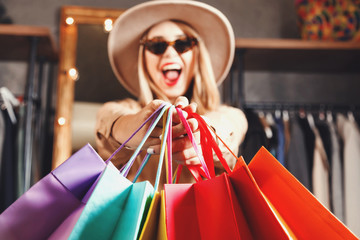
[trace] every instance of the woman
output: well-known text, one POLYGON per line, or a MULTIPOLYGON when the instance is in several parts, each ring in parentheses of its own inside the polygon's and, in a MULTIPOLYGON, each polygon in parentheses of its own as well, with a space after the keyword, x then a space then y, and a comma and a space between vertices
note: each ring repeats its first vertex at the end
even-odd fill
MULTIPOLYGON (((164 100, 184 109, 188 108, 192 111, 196 111, 203 116, 236 155, 247 129, 247 122, 242 111, 228 106, 220 105, 220 95, 217 87, 225 78, 233 61, 234 49, 234 35, 230 24, 224 15, 216 9, 206 4, 194 1, 180 0, 164 0, 144 2, 128 10, 118 18, 109 36, 108 45, 108 50, 110 62, 115 75, 124 87, 139 100, 128 99, 106 103, 99 111, 97 117, 96 136, 98 151, 103 158, 109 157, 145 120, 164 100)), ((198 160, 192 146, 187 137, 183 137, 186 133, 176 114, 174 114, 173 135, 173 159, 176 164, 199 164, 198 160)), ((149 152, 154 154, 138 180, 148 180, 153 182, 155 178, 161 131, 161 124, 152 133, 144 146, 149 152)), ((112 160, 117 167, 124 165, 140 142, 146 132, 146 126, 112 160)), ((199 139, 198 125, 195 119, 188 119, 188 121, 198 141, 199 139)), ((223 146, 219 144, 231 168, 236 161, 223 146)), ((180 182, 192 182, 193 178, 188 171, 183 171, 180 182)), ((142 152, 137 158, 130 175, 135 173, 146 151, 142 152)), ((219 162, 215 159, 216 172, 221 172, 223 168, 219 162)))

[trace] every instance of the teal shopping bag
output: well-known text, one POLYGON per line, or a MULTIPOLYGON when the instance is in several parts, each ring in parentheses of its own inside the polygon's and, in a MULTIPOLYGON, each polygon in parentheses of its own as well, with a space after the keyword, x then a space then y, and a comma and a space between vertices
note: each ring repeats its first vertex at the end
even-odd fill
MULTIPOLYGON (((147 155, 138 173, 133 182, 129 181, 125 176, 143 145, 153 129, 162 116, 171 106, 166 105, 161 111, 152 124, 144 138, 124 168, 121 173, 110 161, 100 177, 98 182, 73 229, 68 239, 84 239, 89 240, 102 239, 137 239, 141 230, 141 226, 145 218, 151 202, 154 192, 154 187, 147 181, 134 183, 138 176, 150 157, 150 154, 147 155)), ((164 155, 165 141, 162 142, 161 151, 155 184, 155 190, 158 187, 164 155)), ((166 120, 164 137, 166 138, 170 124, 171 114, 167 114, 166 120)))
POLYGON ((113 238, 120 239, 136 239, 145 210, 147 209, 152 198, 153 188, 151 184, 147 181, 137 183, 133 183, 124 177, 112 163, 109 163, 103 173, 91 196, 73 230, 68 239, 109 239, 113 238))

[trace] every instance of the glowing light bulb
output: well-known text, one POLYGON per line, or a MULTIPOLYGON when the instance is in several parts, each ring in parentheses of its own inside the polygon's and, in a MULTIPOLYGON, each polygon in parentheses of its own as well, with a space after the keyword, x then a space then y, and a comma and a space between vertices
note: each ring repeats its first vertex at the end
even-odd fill
POLYGON ((109 18, 105 20, 104 23, 104 29, 106 32, 110 32, 111 31, 113 27, 113 23, 112 19, 109 19, 109 18))
POLYGON ((70 17, 67 17, 65 21, 67 25, 72 25, 75 21, 74 22, 74 18, 70 17))
POLYGON ((61 126, 65 125, 66 121, 67 120, 63 117, 59 117, 57 121, 60 126, 61 126))
POLYGON ((79 79, 79 74, 76 68, 71 68, 68 70, 68 74, 71 79, 75 81, 79 79))

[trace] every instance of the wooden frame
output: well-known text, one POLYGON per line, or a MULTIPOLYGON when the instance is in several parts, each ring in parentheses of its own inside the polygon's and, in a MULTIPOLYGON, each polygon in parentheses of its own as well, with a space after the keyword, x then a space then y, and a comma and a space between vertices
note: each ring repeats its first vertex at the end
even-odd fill
POLYGON ((78 29, 78 24, 96 24, 103 25, 106 19, 114 20, 125 11, 121 9, 114 9, 98 8, 74 6, 65 6, 61 8, 60 29, 60 41, 58 73, 57 94, 56 112, 55 116, 54 131, 53 160, 52 167, 55 168, 72 155, 71 129, 72 109, 74 101, 74 80, 70 77, 68 72, 71 68, 75 68, 76 60, 78 29), (74 20, 72 24, 66 23, 66 19, 70 17, 74 20))

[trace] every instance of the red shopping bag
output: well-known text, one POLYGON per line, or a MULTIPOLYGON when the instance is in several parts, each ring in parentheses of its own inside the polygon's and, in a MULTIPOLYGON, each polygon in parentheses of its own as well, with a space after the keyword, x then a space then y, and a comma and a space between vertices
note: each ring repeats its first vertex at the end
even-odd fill
MULTIPOLYGON (((277 221, 289 237, 301 239, 359 239, 327 209, 290 173, 263 147, 262 147, 250 163, 248 168, 243 161, 239 161, 236 170, 230 174, 230 178, 242 206, 246 206, 244 209, 244 213, 247 218, 250 227, 256 226, 252 222, 257 223, 257 232, 252 229, 253 236, 260 239, 268 238, 261 233, 266 234, 267 228, 274 231, 278 224, 272 220, 272 214, 269 214, 269 208, 277 218, 277 221), (241 168, 250 176, 251 182, 246 182, 241 183, 238 172, 241 168), (259 198, 259 193, 262 195, 263 199, 259 198), (256 199, 260 200, 256 204, 256 199), (262 201, 265 200, 267 204, 262 201)), ((193 114, 203 126, 207 124, 199 117, 193 114)), ((212 145, 213 149, 217 147, 213 140, 212 145)), ((269 236, 278 236, 274 232, 269 236)), ((219 140, 226 144, 219 137, 219 140)))
POLYGON ((250 162, 249 168, 257 183, 263 193, 291 229, 296 237, 300 239, 359 239, 327 209, 289 172, 263 147, 262 147, 250 162))
POLYGON ((167 233, 168 239, 252 239, 251 234, 242 210, 236 198, 235 192, 233 190, 226 174, 224 174, 210 180, 200 182, 193 184, 166 184, 164 189, 165 195, 166 221, 167 233))
MULTIPOLYGON (((289 239, 291 234, 281 222, 273 211, 258 187, 245 163, 241 162, 237 166, 237 170, 231 173, 224 158, 222 158, 221 152, 208 129, 206 124, 200 116, 195 114, 188 113, 198 120, 201 134, 201 143, 204 156, 206 163, 213 162, 213 157, 212 152, 215 151, 228 172, 216 177, 212 176, 208 180, 190 184, 165 185, 166 226, 168 239, 265 239, 270 237, 276 239, 289 239)), ((209 164, 203 166, 204 170, 209 164)), ((191 137, 191 131, 187 134, 191 137)), ((180 119, 183 120, 180 112, 180 119)))

